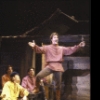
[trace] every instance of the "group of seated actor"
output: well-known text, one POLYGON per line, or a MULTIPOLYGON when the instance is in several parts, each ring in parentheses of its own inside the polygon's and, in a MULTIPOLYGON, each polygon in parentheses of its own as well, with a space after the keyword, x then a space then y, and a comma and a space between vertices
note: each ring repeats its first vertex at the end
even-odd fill
POLYGON ((27 100, 27 96, 31 93, 32 93, 33 89, 34 91, 35 85, 35 73, 34 68, 29 68, 27 72, 27 75, 26 76, 22 78, 22 80, 20 79, 20 75, 16 72, 14 71, 12 66, 10 64, 7 68, 6 73, 4 75, 3 74, 1 79, 2 85, 2 89, 1 94, 0 96, 1 100, 19 100, 16 98, 20 97, 25 99, 26 97, 26 100, 27 100))

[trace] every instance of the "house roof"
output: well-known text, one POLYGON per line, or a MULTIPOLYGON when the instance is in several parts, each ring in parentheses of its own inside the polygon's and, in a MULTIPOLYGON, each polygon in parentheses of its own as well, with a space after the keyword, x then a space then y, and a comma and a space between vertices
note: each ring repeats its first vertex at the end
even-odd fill
POLYGON ((83 29, 84 31, 88 31, 89 29, 89 21, 87 20, 80 21, 76 19, 75 18, 74 16, 70 16, 67 14, 66 14, 63 12, 58 8, 49 18, 45 20, 37 26, 32 28, 33 29, 31 29, 20 35, 12 36, 1 36, 1 38, 18 38, 33 37, 31 36, 35 37, 43 35, 47 35, 47 36, 51 34, 51 32, 55 31, 59 33, 60 35, 71 34, 79 34, 77 33, 81 34, 85 34, 83 33, 83 29))
POLYGON ((75 19, 74 16, 70 16, 66 14, 59 9, 57 9, 49 18, 45 20, 37 26, 28 31, 23 34, 24 35, 32 35, 30 36, 34 35, 38 36, 36 35, 46 35, 51 34, 52 31, 56 31, 60 34, 63 34, 69 30, 73 25, 78 23, 78 20, 75 19))

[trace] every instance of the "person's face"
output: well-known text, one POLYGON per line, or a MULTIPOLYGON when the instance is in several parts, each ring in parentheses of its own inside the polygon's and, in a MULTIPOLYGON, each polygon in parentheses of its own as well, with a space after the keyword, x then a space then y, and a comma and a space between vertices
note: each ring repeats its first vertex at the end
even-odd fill
POLYGON ((11 74, 13 71, 12 67, 10 66, 7 71, 8 74, 11 74))
POLYGON ((30 71, 28 73, 29 76, 32 77, 33 77, 35 73, 33 69, 30 69, 30 71))
POLYGON ((52 42, 52 44, 57 45, 59 40, 58 35, 54 35, 51 40, 52 42))
POLYGON ((13 78, 13 80, 15 83, 19 83, 20 85, 20 76, 19 75, 15 75, 13 78))

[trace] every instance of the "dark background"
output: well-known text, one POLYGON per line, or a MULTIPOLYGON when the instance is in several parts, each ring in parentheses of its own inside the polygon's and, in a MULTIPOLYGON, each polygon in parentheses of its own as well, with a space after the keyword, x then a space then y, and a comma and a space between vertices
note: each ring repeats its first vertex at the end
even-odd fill
POLYGON ((22 34, 27 31, 38 25, 50 17, 52 13, 54 13, 57 8, 58 8, 65 13, 71 16, 73 16, 78 20, 90 20, 90 12, 91 14, 90 8, 91 4, 90 0, 59 0, 45 1, 41 0, 31 1, 26 0, 24 1, 19 0, 13 1, 2 0, 1 2, 0 0, 0 34, 1 36, 12 35, 18 35, 22 34))
MULTIPOLYGON (((14 71, 16 71, 20 74, 21 80, 27 73, 27 69, 32 66, 32 61, 35 59, 35 74, 36 74, 41 70, 42 62, 42 58, 40 54, 36 54, 36 57, 32 60, 33 50, 26 44, 30 41, 35 40, 38 45, 41 45, 41 43, 47 44, 50 42, 49 37, 49 32, 51 35, 51 30, 55 29, 56 30, 61 33, 60 40, 60 44, 66 46, 73 45, 71 46, 78 44, 81 40, 83 35, 86 44, 85 48, 81 48, 79 51, 72 55, 67 57, 65 55, 64 59, 65 61, 63 64, 66 71, 64 72, 62 77, 64 81, 65 86, 64 89, 64 93, 62 96, 66 99, 62 99, 64 100, 68 99, 73 100, 89 100, 90 96, 90 88, 89 84, 90 80, 90 42, 90 34, 88 33, 91 33, 89 29, 90 25, 90 16, 91 10, 90 8, 91 4, 90 0, 51 0, 53 1, 46 0, 48 1, 39 0, 31 1, 21 0, 11 1, 4 0, 0 1, 0 80, 2 76, 5 72, 5 70, 8 64, 12 65, 14 67, 14 71), (44 22, 45 20, 50 18, 50 17, 58 8, 67 15, 76 17, 74 18, 80 22, 76 23, 70 27, 69 31, 66 30, 69 19, 65 16, 62 14, 59 15, 55 14, 56 18, 59 18, 57 19, 53 19, 53 17, 50 21, 49 19, 50 23, 48 22, 45 23, 43 28, 40 24, 44 22), (30 30, 37 26, 41 26, 34 32, 33 31, 28 34, 30 37, 26 36, 26 38, 22 37, 15 38, 13 37, 17 35, 20 36, 23 34, 28 32, 30 30), (60 27, 54 27, 53 25, 53 21, 55 24, 55 26, 57 25, 60 27), (39 36, 40 37, 36 37, 33 35, 37 35, 38 32, 39 36), (78 92, 84 95, 78 95, 77 92, 78 92), (79 67, 78 70, 75 66, 79 67), (61 25, 59 20, 59 19, 61 20, 61 25), (5 37, 7 38, 3 38, 3 36, 5 37), (46 34, 43 33, 45 32, 46 34), (39 34, 42 33, 44 34, 39 34)), ((1 86, 1 79, 0 81, 0 89, 2 88, 1 86)))

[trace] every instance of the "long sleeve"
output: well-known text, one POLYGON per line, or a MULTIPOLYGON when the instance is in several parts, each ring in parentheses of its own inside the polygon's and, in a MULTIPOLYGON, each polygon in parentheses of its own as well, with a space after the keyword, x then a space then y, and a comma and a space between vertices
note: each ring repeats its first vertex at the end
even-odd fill
POLYGON ((28 96, 29 92, 20 85, 17 83, 16 84, 12 82, 8 81, 9 82, 6 82, 2 90, 1 96, 6 95, 2 100, 17 100, 17 99, 19 96, 20 94, 23 98, 23 96, 28 96))
POLYGON ((1 100, 11 100, 10 96, 11 98, 10 89, 8 85, 9 84, 5 84, 2 90, 1 96, 4 95, 6 95, 6 97, 1 100))
POLYGON ((27 76, 23 78, 22 81, 21 86, 28 90, 30 92, 32 92, 35 86, 35 77, 31 78, 30 78, 27 76))
POLYGON ((29 94, 30 93, 26 90, 28 89, 26 89, 21 86, 19 86, 20 88, 20 94, 19 94, 22 98, 24 96, 28 96, 29 94))
POLYGON ((21 86, 25 88, 27 88, 27 81, 24 77, 22 80, 21 86))
POLYGON ((34 45, 36 46, 32 49, 35 50, 36 53, 45 53, 44 45, 43 47, 39 47, 38 45, 34 45))
POLYGON ((66 55, 70 55, 76 52, 80 47, 77 45, 70 47, 63 47, 63 54, 66 55))
POLYGON ((28 83, 26 78, 23 78, 22 81, 21 86, 25 88, 29 91, 30 89, 28 87, 28 83))

